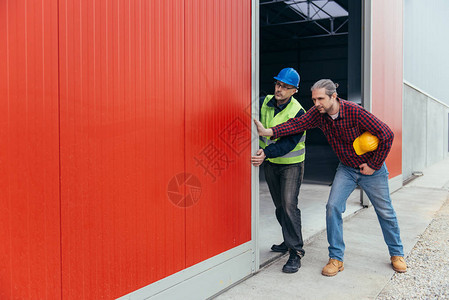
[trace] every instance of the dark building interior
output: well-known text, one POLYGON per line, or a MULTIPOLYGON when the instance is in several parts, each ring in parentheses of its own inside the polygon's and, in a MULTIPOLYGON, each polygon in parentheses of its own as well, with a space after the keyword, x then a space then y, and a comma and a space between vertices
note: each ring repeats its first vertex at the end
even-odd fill
MULTIPOLYGON (((273 79, 283 67, 294 67, 300 75, 300 85, 299 92, 294 96, 307 111, 313 105, 310 89, 314 82, 324 78, 328 78, 339 84, 337 91, 341 98, 360 103, 362 102, 361 95, 362 84, 361 79, 361 47, 362 43, 361 22, 361 13, 362 9, 360 1, 339 0, 331 1, 324 0, 314 1, 294 1, 260 0, 260 96, 263 97, 268 94, 272 94, 274 90, 273 79)), ((308 183, 331 184, 339 161, 319 128, 307 131, 305 169, 304 182, 308 183)))

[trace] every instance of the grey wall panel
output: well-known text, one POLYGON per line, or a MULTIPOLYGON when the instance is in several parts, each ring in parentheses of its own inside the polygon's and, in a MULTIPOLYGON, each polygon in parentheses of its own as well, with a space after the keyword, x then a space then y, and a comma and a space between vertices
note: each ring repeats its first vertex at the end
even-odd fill
POLYGON ((403 166, 403 178, 406 179, 410 177, 414 171, 418 171, 423 170, 426 165, 427 153, 426 154, 427 132, 426 128, 427 116, 427 96, 404 84, 403 115, 403 166))
POLYGON ((449 56, 447 52, 449 48, 449 39, 447 39, 449 24, 449 1, 445 0, 434 0, 430 1, 416 0, 404 0, 404 80, 419 88, 428 94, 445 103, 449 104, 449 93, 447 93, 447 84, 449 77, 449 56))
POLYGON ((403 179, 405 180, 411 177, 414 171, 421 171, 425 168, 442 160, 449 157, 449 115, 449 106, 434 99, 420 90, 407 84, 403 85, 403 144, 402 171, 403 179))
POLYGON ((430 99, 427 99, 427 144, 426 142, 427 150, 427 165, 432 165, 444 159, 444 137, 445 117, 444 110, 439 103, 435 102, 430 99))
POLYGON ((445 126, 444 141, 444 145, 447 146, 446 150, 443 152, 445 153, 444 156, 445 158, 449 157, 449 108, 445 109, 445 124, 447 124, 446 128, 445 126))

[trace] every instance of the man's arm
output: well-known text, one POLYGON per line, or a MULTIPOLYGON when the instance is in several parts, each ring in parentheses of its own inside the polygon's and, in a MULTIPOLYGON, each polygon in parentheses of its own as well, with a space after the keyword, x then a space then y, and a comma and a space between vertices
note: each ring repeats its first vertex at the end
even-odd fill
POLYGON ((281 124, 271 128, 265 128, 261 122, 255 119, 254 118, 254 123, 256 124, 259 136, 264 136, 271 137, 271 139, 275 139, 280 137, 297 134, 306 130, 314 128, 319 126, 319 111, 314 107, 313 107, 299 118, 292 118, 285 122, 281 124))
POLYGON ((360 116, 359 120, 362 131, 368 131, 372 134, 376 136, 379 140, 378 148, 374 152, 374 154, 371 158, 367 163, 368 166, 373 169, 376 170, 380 169, 382 165, 389 153, 391 149, 394 137, 394 133, 387 125, 372 114, 364 109, 360 109, 360 116))
MULTIPOLYGON (((303 137, 304 133, 305 132, 301 132, 298 134, 285 137, 284 137, 280 139, 274 143, 267 146, 264 150, 264 152, 267 158, 272 158, 279 157, 283 156, 293 150, 299 142, 302 137, 303 137)), ((297 114, 294 118, 297 118, 305 114, 305 112, 302 108, 297 114)))
POLYGON ((314 128, 319 126, 320 114, 318 110, 313 106, 310 110, 300 117, 291 118, 287 122, 283 123, 271 128, 272 132, 272 136, 271 139, 275 139, 280 137, 292 135, 297 134, 306 130, 314 128))

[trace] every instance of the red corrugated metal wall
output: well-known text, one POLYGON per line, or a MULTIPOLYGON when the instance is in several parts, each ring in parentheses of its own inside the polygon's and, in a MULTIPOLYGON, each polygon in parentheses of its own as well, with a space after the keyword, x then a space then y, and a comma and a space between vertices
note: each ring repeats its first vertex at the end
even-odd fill
POLYGON ((184 46, 183 31, 184 9, 182 1, 73 1, 60 1, 61 159, 62 261, 63 299, 85 298, 97 299, 105 295, 118 296, 185 268, 185 210, 172 205, 167 196, 167 185, 171 177, 185 169, 184 104, 184 46))
POLYGON ((7 167, 1 168, 0 179, 3 211, 0 215, 0 256, 0 295, 8 298, 73 299, 114 298, 130 292, 243 243, 251 239, 250 170, 250 118, 248 114, 251 92, 251 1, 164 0, 140 1, 43 0, 36 4, 24 1, 2 1, 0 9, 2 23, 0 37, 8 42, 0 47, 3 59, 0 72, 2 136, 0 160, 7 167))
POLYGON ((59 299, 61 294, 60 259, 60 226, 58 108, 58 78, 57 1, 28 1, 22 0, 4 1, 0 2, 0 160, 0 299, 59 299))
POLYGON ((394 132, 395 136, 393 146, 389 155, 386 161, 390 176, 392 178, 402 174, 402 97, 403 75, 403 42, 402 1, 377 0, 372 2, 372 63, 372 110, 375 115, 388 124, 394 132))
POLYGON ((250 156, 250 117, 248 112, 251 82, 250 71, 251 36, 250 1, 233 0, 229 1, 190 0, 186 2, 186 19, 185 34, 186 44, 185 85, 186 101, 185 105, 186 127, 186 169, 196 174, 202 185, 201 198, 197 205, 186 211, 186 262, 188 266, 250 240, 251 235, 250 216, 251 181, 248 160, 250 156))

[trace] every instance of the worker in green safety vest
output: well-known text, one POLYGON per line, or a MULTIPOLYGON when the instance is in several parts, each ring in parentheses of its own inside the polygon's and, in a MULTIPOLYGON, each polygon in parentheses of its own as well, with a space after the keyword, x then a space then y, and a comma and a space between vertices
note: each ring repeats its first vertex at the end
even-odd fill
MULTIPOLYGON (((259 166, 264 162, 263 168, 265 176, 275 208, 275 213, 278 221, 281 226, 284 241, 278 245, 273 245, 271 249, 276 252, 289 252, 290 256, 282 270, 287 273, 296 273, 301 265, 301 259, 304 255, 301 219, 301 213, 298 207, 298 196, 304 172, 305 142, 306 132, 298 134, 275 140, 271 140, 261 136, 260 148, 252 159, 253 166, 259 166)), ((275 78, 275 93, 265 97, 260 110, 260 121, 267 128, 283 123, 291 118, 298 117, 304 114, 305 110, 293 96, 298 91, 300 78, 299 74, 292 68, 283 68, 275 78)))

